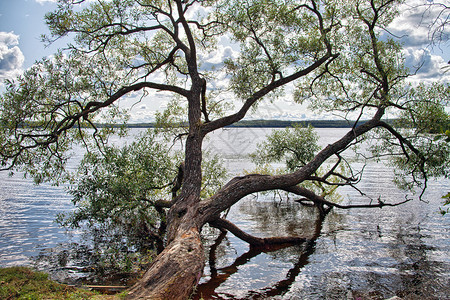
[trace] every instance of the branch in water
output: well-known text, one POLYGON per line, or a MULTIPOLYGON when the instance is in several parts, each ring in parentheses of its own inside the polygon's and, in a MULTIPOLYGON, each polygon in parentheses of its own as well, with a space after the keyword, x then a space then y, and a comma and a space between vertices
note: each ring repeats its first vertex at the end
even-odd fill
POLYGON ((292 237, 294 236, 286 237, 277 237, 261 238, 253 236, 243 231, 234 224, 227 220, 219 218, 209 223, 211 226, 222 230, 224 229, 229 231, 237 237, 242 240, 248 243, 252 246, 264 246, 286 244, 296 244, 303 243, 308 241, 308 239, 301 237, 292 237))

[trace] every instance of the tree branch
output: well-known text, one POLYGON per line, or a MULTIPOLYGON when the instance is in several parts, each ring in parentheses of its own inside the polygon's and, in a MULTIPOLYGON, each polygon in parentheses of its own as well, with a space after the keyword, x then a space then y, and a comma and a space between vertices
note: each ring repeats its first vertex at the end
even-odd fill
POLYGON ((196 45, 194 37, 187 21, 184 15, 186 13, 183 9, 183 5, 184 1, 180 0, 176 0, 177 8, 180 22, 183 27, 185 33, 188 41, 189 47, 184 49, 189 70, 189 74, 192 76, 198 76, 197 64, 196 45))
POLYGON ((307 201, 311 201, 317 204, 326 205, 329 207, 335 207, 343 209, 362 208, 381 208, 385 206, 398 206, 403 204, 412 200, 413 199, 407 199, 401 202, 395 203, 386 203, 379 198, 377 204, 357 204, 343 205, 336 203, 328 201, 326 199, 303 187, 297 186, 292 186, 294 187, 284 188, 284 190, 295 194, 301 196, 305 197, 305 198, 294 200, 295 201, 303 204, 307 201))
POLYGON ((337 57, 338 54, 327 53, 308 67, 289 76, 281 78, 277 80, 270 83, 270 84, 256 92, 250 97, 246 100, 240 110, 236 113, 216 120, 204 125, 203 129, 204 135, 215 130, 232 124, 244 118, 249 110, 256 102, 269 93, 280 87, 289 83, 297 79, 307 75, 313 71, 318 68, 324 63, 331 58, 337 57))
POLYGON ((141 198, 141 200, 146 202, 150 204, 155 207, 160 208, 170 208, 172 205, 172 201, 160 199, 158 200, 152 200, 145 198, 141 198))
POLYGON ((425 163, 427 160, 424 155, 416 148, 414 146, 409 140, 405 138, 397 131, 391 126, 385 122, 381 122, 380 125, 384 128, 388 130, 399 142, 403 152, 403 153, 409 161, 410 157, 405 148, 405 144, 419 159, 419 163, 415 166, 414 170, 411 174, 415 183, 419 183, 415 175, 415 171, 418 169, 423 177, 424 182, 424 186, 419 197, 421 200, 427 186, 428 178, 427 173, 425 170, 425 163))
POLYGON ((422 162, 425 162, 426 160, 422 153, 417 149, 412 144, 409 140, 405 139, 399 132, 395 130, 392 126, 385 122, 380 122, 380 126, 381 126, 386 129, 399 141, 403 151, 406 157, 409 158, 409 156, 404 146, 405 145, 415 154, 420 158, 422 162))
POLYGON ((380 120, 384 113, 384 109, 380 108, 372 119, 351 130, 339 140, 334 143, 327 146, 314 157, 309 163, 292 173, 280 175, 264 175, 252 174, 240 177, 236 177, 232 179, 219 191, 212 197, 206 200, 201 203, 202 207, 201 210, 206 223, 212 221, 218 218, 220 213, 234 204, 247 195, 258 192, 272 190, 289 188, 298 184, 306 180, 331 156, 345 148, 354 140, 358 137, 376 127, 380 126, 380 120))
POLYGON ((59 121, 47 132, 36 131, 37 127, 34 133, 21 133, 18 127, 15 131, 17 135, 14 147, 16 149, 9 154, 2 151, 2 156, 13 161, 9 164, 4 166, 0 170, 10 170, 15 166, 23 152, 32 149, 43 147, 48 147, 49 145, 57 143, 59 136, 76 125, 81 120, 88 120, 89 114, 99 111, 101 109, 109 106, 122 97, 132 92, 147 88, 155 89, 174 92, 184 96, 188 95, 189 91, 179 87, 175 86, 150 82, 142 82, 121 88, 104 101, 92 101, 87 103, 79 112, 71 114, 65 116, 59 121))
POLYGON ((171 190, 172 194, 172 198, 173 200, 176 198, 178 190, 180 190, 181 187, 183 183, 184 178, 185 166, 184 162, 182 162, 178 168, 178 172, 177 176, 174 180, 172 184, 173 184, 173 186, 171 190))
POLYGON ((308 241, 308 239, 300 237, 277 237, 261 238, 253 236, 245 232, 240 229, 234 224, 227 220, 221 218, 217 218, 219 219, 209 222, 210 226, 223 230, 227 230, 240 239, 246 242, 255 247, 275 245, 284 244, 294 244, 303 243, 308 241))
POLYGON ((204 79, 201 80, 203 81, 202 88, 201 96, 202 106, 202 112, 204 116, 205 120, 205 124, 206 123, 210 122, 209 117, 207 110, 206 101, 206 80, 204 79))

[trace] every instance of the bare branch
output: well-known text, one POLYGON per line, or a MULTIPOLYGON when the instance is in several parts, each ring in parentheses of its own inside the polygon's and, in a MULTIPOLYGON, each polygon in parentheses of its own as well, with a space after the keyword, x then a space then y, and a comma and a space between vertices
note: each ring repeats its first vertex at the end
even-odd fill
POLYGON ((46 132, 24 133, 17 127, 15 131, 17 135, 16 140, 17 149, 11 154, 2 153, 3 157, 12 160, 10 164, 0 169, 1 170, 11 170, 16 164, 22 153, 28 150, 43 147, 47 147, 52 144, 56 144, 59 138, 63 133, 72 128, 82 120, 88 120, 89 115, 111 105, 116 101, 127 94, 147 88, 169 91, 185 96, 189 96, 189 91, 179 87, 169 85, 150 82, 143 82, 120 88, 120 89, 103 102, 97 101, 88 102, 79 112, 67 115, 55 124, 52 129, 46 132))
POLYGON ((234 235, 240 239, 248 243, 252 246, 256 246, 257 247, 262 246, 266 246, 282 244, 296 244, 303 243, 308 241, 308 239, 301 237, 277 237, 261 238, 253 236, 245 232, 240 229, 234 224, 227 220, 220 218, 219 219, 209 222, 210 225, 219 229, 224 230, 224 229, 230 231, 234 235))
POLYGON ((387 203, 383 201, 379 198, 377 204, 371 204, 373 203, 365 204, 357 204, 343 205, 336 203, 328 201, 324 198, 305 188, 298 186, 292 186, 294 187, 285 188, 284 190, 295 194, 301 196, 306 197, 301 199, 293 200, 302 204, 306 201, 311 201, 315 203, 315 204, 326 205, 329 207, 336 207, 341 209, 364 208, 381 208, 385 206, 398 206, 403 204, 412 200, 412 198, 407 199, 403 201, 396 203, 387 203))

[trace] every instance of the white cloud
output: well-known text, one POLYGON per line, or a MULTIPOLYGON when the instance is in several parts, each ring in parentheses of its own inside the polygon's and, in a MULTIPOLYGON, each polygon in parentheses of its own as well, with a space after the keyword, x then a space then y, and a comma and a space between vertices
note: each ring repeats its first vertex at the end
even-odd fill
POLYGON ((8 46, 13 45, 18 45, 19 43, 19 36, 17 35, 12 32, 6 33, 8 32, 0 32, 0 43, 8 45, 8 46))
POLYGON ((216 50, 209 53, 199 58, 202 62, 201 68, 205 70, 208 70, 220 68, 224 65, 224 61, 231 58, 237 58, 239 54, 229 46, 225 46, 219 44, 216 50))
POLYGON ((57 3, 57 0, 35 0, 36 2, 42 5, 46 3, 57 3))
POLYGON ((450 35, 450 26, 444 27, 440 38, 443 38, 440 45, 442 48, 436 47, 432 47, 432 36, 437 27, 445 16, 440 14, 442 11, 442 6, 434 5, 427 5, 432 2, 425 2, 422 0, 408 0, 400 7, 401 13, 390 25, 387 29, 390 33, 399 38, 403 46, 403 52, 405 59, 405 65, 409 68, 410 72, 417 74, 409 78, 409 81, 414 83, 421 82, 432 82, 438 80, 450 81, 450 73, 445 74, 443 68, 448 65, 444 57, 446 52, 448 52, 448 43, 445 43, 450 35))
POLYGON ((444 67, 448 66, 447 62, 440 56, 432 54, 429 49, 420 49, 412 47, 404 48, 405 60, 405 65, 409 68, 411 73, 415 73, 415 75, 410 78, 410 81, 413 82, 417 81, 422 82, 427 81, 432 82, 437 80, 441 80, 450 81, 450 74, 444 72, 444 67))
MULTIPOLYGON (((430 5, 422 0, 409 0, 402 5, 400 9, 402 12, 390 25, 388 30, 395 35, 401 37, 401 41, 405 47, 426 47, 431 43, 430 39, 435 31, 439 29, 439 27, 448 15, 448 12, 443 11, 443 7, 438 5, 430 5)), ((441 38, 448 41, 450 34, 450 26, 447 26, 440 29, 443 29, 441 38)))
POLYGON ((11 32, 0 32, 0 79, 3 80, 9 78, 15 77, 22 72, 22 67, 25 59, 22 52, 18 46, 19 42, 19 36, 11 32))
POLYGON ((428 29, 423 26, 419 26, 422 24, 422 20, 423 10, 415 9, 408 7, 404 7, 405 10, 392 22, 388 28, 389 32, 393 33, 395 36, 399 36, 406 47, 416 46, 420 46, 429 43, 428 34, 428 29))

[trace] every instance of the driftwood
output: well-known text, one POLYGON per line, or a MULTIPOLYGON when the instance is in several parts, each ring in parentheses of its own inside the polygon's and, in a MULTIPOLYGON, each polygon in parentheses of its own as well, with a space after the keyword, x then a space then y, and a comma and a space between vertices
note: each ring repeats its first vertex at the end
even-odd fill
POLYGON ((122 286, 104 285, 83 285, 83 287, 96 290, 123 290, 128 288, 128 286, 122 286))

